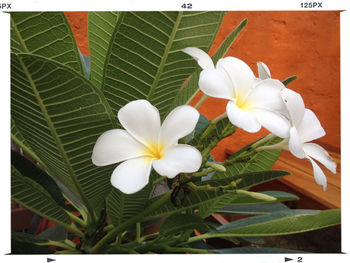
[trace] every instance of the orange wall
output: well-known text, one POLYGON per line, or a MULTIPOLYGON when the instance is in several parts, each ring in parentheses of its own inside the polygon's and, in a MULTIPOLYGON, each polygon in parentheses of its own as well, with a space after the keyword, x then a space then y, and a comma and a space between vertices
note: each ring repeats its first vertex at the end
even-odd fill
MULTIPOLYGON (((288 87, 302 94, 306 106, 315 112, 327 133, 325 137, 321 138, 318 142, 339 151, 340 147, 340 48, 339 39, 340 17, 338 11, 309 11, 298 12, 294 11, 264 12, 240 12, 228 12, 212 48, 210 54, 214 52, 223 40, 239 23, 243 18, 248 18, 248 24, 225 56, 235 56, 245 61, 257 75, 256 62, 261 61, 268 65, 273 77, 282 80, 292 75, 297 75, 298 79, 288 87)), ((222 141, 212 153, 218 161, 225 159, 224 149, 236 150, 268 132, 262 130, 258 135, 239 131, 232 136, 222 141)), ((87 12, 67 12, 66 15, 71 25, 79 47, 84 54, 88 55, 87 26, 87 12)), ((212 119, 225 111, 226 101, 217 99, 209 99, 198 108, 200 112, 210 119, 212 119)), ((194 104, 199 96, 193 100, 194 104)))

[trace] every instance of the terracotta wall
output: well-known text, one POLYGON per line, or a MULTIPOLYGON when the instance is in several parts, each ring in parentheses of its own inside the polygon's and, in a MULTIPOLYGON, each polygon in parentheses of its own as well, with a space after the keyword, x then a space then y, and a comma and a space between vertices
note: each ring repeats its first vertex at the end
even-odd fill
MULTIPOLYGON (((237 57, 243 60, 257 73, 255 62, 262 61, 269 66, 273 78, 282 80, 292 75, 297 75, 298 79, 288 87, 302 94, 306 106, 315 112, 327 133, 325 137, 320 138, 318 142, 335 151, 340 151, 340 59, 339 28, 340 16, 338 11, 304 12, 228 12, 212 48, 210 54, 214 52, 223 40, 239 23, 243 18, 248 18, 248 24, 230 49, 227 55, 237 57)), ((217 148, 213 150, 214 157, 219 161, 225 158, 224 149, 236 150, 267 132, 262 130, 259 134, 250 134, 239 130, 232 136, 221 142, 217 148)), ((66 13, 68 20, 71 24, 80 49, 84 54, 88 55, 87 26, 87 13, 82 12, 66 13)), ((226 101, 217 99, 209 99, 198 108, 200 112, 210 119, 212 119, 225 111, 226 101)), ((193 102, 199 99, 198 95, 193 102)))

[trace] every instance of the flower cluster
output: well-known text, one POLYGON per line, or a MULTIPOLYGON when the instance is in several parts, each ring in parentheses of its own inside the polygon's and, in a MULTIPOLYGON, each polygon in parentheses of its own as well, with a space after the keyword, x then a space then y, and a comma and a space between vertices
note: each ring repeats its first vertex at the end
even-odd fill
MULTIPOLYGON (((334 173, 336 173, 336 164, 322 147, 309 141, 325 136, 325 132, 315 114, 310 110, 305 108, 303 100, 299 94, 285 87, 279 80, 273 79, 267 66, 261 62, 257 63, 259 75, 257 79, 247 64, 238 58, 228 57, 218 60, 216 66, 204 51, 194 47, 189 47, 182 50, 187 54, 193 57, 202 69, 198 84, 201 91, 207 96, 228 100, 226 111, 227 117, 233 125, 251 133, 257 132, 263 127, 284 140, 275 145, 263 146, 255 150, 281 149, 288 150, 296 157, 309 159, 313 167, 315 180, 326 189, 327 181, 323 172, 314 160, 318 161, 334 173)), ((178 140, 192 132, 196 125, 199 118, 199 112, 194 108, 187 105, 177 107, 171 112, 161 125, 159 111, 146 100, 137 100, 129 103, 120 109, 118 113, 118 119, 125 130, 116 129, 105 132, 98 139, 93 150, 92 160, 95 165, 101 166, 120 163, 115 169, 111 178, 112 185, 127 194, 135 193, 148 184, 152 167, 160 175, 169 178, 173 178, 180 173, 193 173, 200 169, 202 162, 201 153, 194 147, 184 144, 178 144, 178 140)))
POLYGON ((255 78, 254 74, 247 64, 238 58, 228 57, 219 60, 215 67, 210 57, 203 51, 197 48, 189 47, 182 51, 196 59, 199 65, 204 70, 200 73, 199 86, 201 91, 205 94, 212 97, 225 99, 229 100, 226 110, 228 117, 232 124, 249 132, 258 132, 262 126, 278 137, 284 138, 283 141, 275 145, 261 147, 260 150, 273 149, 278 149, 289 150, 292 154, 298 158, 305 158, 309 160, 313 167, 315 180, 325 191, 327 183, 326 177, 321 169, 313 159, 317 160, 332 172, 336 174, 336 164, 330 157, 326 150, 314 143, 308 143, 325 135, 325 132, 315 114, 310 110, 305 108, 302 98, 299 94, 285 87, 279 80, 271 79, 271 75, 267 66, 261 62, 257 62, 259 77, 255 78))

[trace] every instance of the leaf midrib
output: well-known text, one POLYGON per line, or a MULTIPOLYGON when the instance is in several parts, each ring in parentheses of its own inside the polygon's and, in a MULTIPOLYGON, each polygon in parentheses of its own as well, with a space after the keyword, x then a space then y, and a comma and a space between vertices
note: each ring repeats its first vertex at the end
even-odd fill
POLYGON ((165 64, 168 57, 169 51, 171 48, 178 28, 181 21, 183 15, 183 11, 179 11, 181 12, 178 12, 177 18, 174 25, 172 29, 172 31, 169 37, 168 42, 164 50, 160 65, 159 66, 157 70, 157 72, 154 79, 147 97, 147 100, 150 101, 160 80, 160 76, 163 71, 164 67, 165 64))
POLYGON ((76 189, 84 204, 86 204, 88 210, 93 220, 96 221, 95 214, 92 207, 84 193, 77 179, 77 176, 74 171, 70 163, 56 130, 44 104, 39 93, 35 84, 30 74, 21 57, 18 56, 18 58, 25 74, 27 76, 28 80, 33 90, 34 94, 41 109, 48 126, 55 141, 59 152, 62 157, 62 159, 66 166, 68 170, 76 189))

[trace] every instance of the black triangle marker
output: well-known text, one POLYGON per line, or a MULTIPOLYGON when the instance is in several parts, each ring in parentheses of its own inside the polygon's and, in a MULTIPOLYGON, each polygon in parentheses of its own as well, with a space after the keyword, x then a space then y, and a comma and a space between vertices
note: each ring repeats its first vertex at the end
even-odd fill
POLYGON ((285 262, 287 262, 293 260, 293 259, 286 257, 285 258, 285 262))
POLYGON ((47 258, 47 262, 57 261, 55 259, 47 258))

